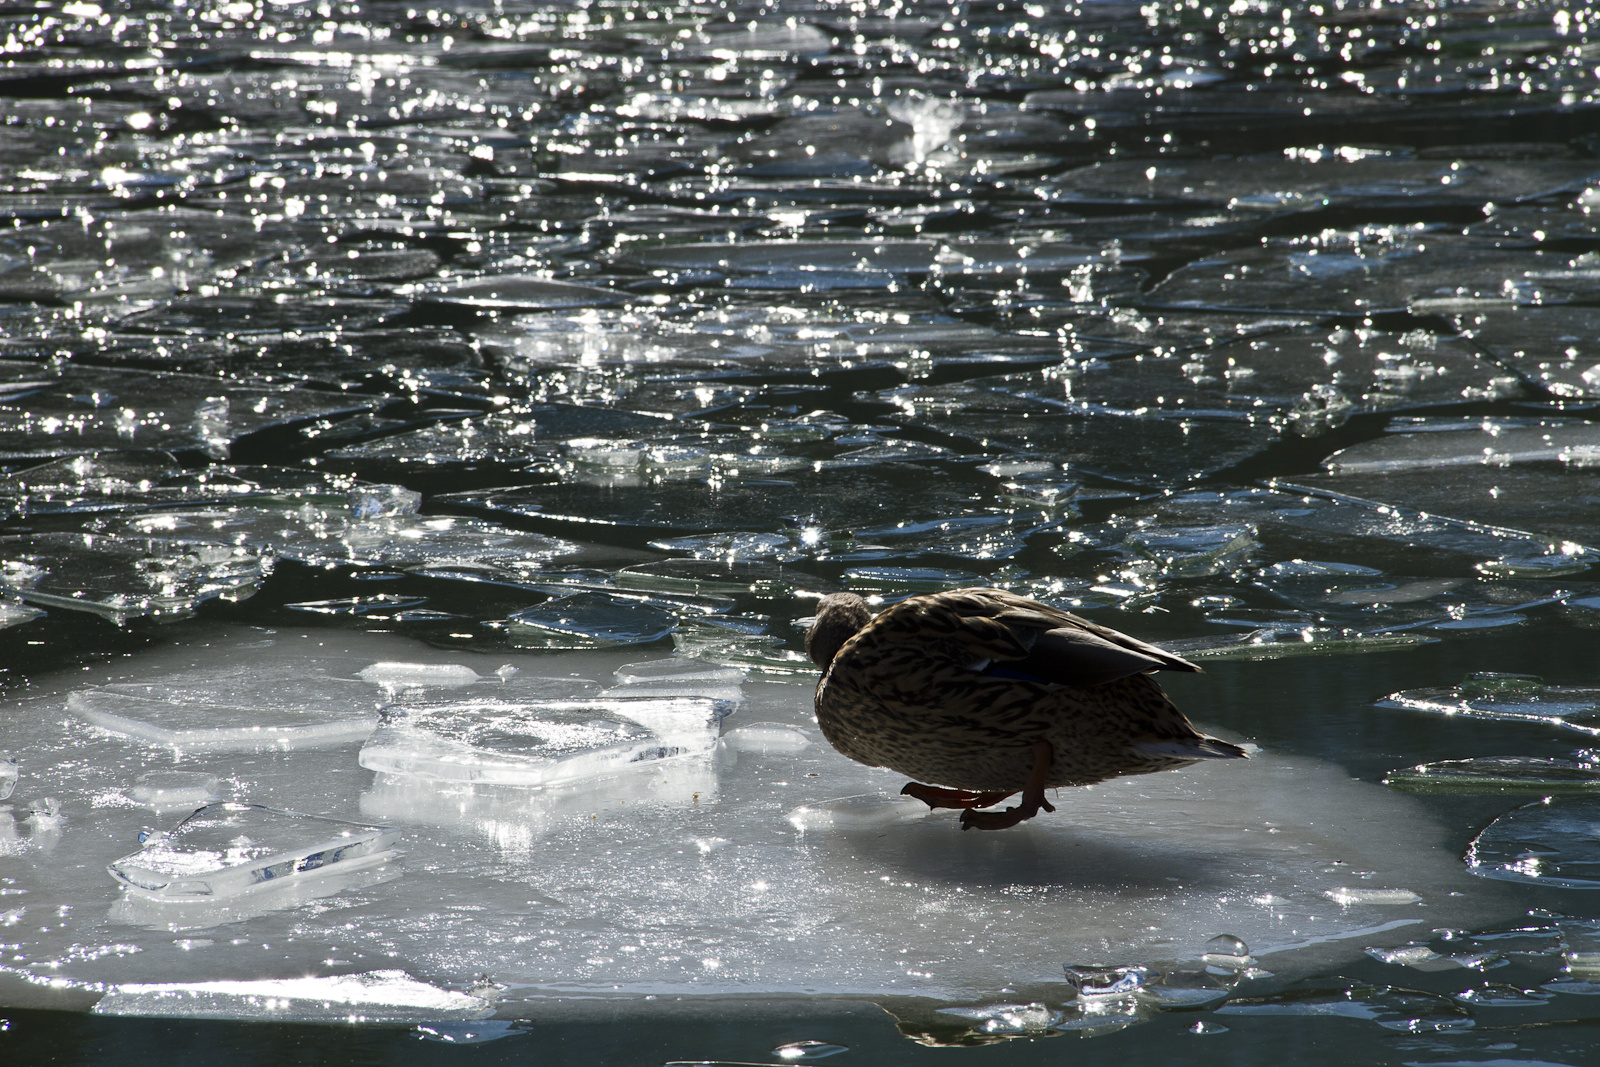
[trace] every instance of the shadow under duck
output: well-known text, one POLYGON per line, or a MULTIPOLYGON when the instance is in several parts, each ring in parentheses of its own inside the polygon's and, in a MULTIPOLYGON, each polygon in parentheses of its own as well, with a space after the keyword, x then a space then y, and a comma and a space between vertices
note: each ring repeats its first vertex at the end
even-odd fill
POLYGON ((901 791, 936 807, 963 808, 962 828, 1003 829, 1052 808, 1043 791, 1179 767, 1201 760, 1247 758, 1242 748, 1198 733, 1150 675, 1157 670, 1199 672, 1201 668, 1171 653, 1048 605, 994 588, 968 588, 908 598, 874 616, 861 596, 836 593, 822 599, 806 641, 808 655, 823 671, 814 699, 818 724, 830 743, 843 754, 866 765, 887 767, 917 779, 901 791), (1000 811, 976 811, 1020 793, 1020 805, 1000 811))

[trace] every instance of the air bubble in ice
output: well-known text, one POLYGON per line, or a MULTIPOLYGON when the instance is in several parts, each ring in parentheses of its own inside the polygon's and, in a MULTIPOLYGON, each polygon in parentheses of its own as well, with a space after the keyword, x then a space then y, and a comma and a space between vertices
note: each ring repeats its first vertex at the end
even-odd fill
POLYGON ((161 814, 183 810, 192 810, 220 800, 222 796, 220 781, 214 776, 200 772, 172 771, 155 771, 141 774, 128 792, 128 798, 161 814))
POLYGON ((1232 970, 1240 970, 1248 966, 1252 961, 1248 946, 1241 938, 1228 934, 1221 934, 1210 939, 1206 944, 1202 959, 1207 965, 1232 970))
POLYGON ((1064 973, 1068 983, 1072 986, 1079 996, 1089 998, 1126 996, 1137 992, 1161 978, 1159 973, 1148 966, 1064 965, 1064 973))
POLYGON ((829 829, 854 829, 878 827, 924 819, 929 810, 924 804, 909 797, 879 793, 851 796, 802 805, 791 810, 786 817, 788 822, 801 832, 829 829))

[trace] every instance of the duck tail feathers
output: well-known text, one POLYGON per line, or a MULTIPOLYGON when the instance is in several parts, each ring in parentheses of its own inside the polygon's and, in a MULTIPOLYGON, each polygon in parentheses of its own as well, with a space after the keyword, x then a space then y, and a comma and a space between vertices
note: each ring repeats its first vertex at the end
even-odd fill
POLYGON ((1195 738, 1139 742, 1131 746, 1140 754, 1149 757, 1164 757, 1189 760, 1239 759, 1250 758, 1243 749, 1230 743, 1209 737, 1193 737, 1195 738))

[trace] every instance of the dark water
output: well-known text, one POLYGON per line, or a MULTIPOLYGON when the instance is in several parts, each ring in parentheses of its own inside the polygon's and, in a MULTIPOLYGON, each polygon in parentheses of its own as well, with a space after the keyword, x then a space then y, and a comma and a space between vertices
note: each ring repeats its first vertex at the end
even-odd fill
MULTIPOLYGON (((0 8, 0 751, 20 768, 1 855, 0 966, 5 1062, 786 1062, 774 1050, 806 1038, 849 1047, 828 1062, 1131 1060, 1585 1064, 1600 1051, 1600 809, 1593 800, 1600 539, 1600 119, 1595 15, 1582 5, 1525 3, 799 4, 48 3, 0 8), (1387 868, 1451 920, 1284 966, 1192 1011, 1109 1005, 1114 1025, 1087 1025, 1084 999, 1020 973, 1011 992, 1043 1015, 991 1026, 883 997, 779 995, 776 979, 643 1005, 638 987, 574 1020, 506 994, 500 1040, 451 1050, 413 1026, 201 1021, 84 1014, 101 995, 142 978, 154 942, 99 919, 116 895, 103 864, 136 848, 126 794, 141 768, 177 765, 57 721, 66 691, 108 681, 178 685, 150 665, 222 675, 267 704, 289 647, 418 648, 366 657, 588 669, 595 646, 743 668, 790 685, 770 707, 804 710, 796 628, 818 592, 843 586, 886 597, 985 582, 1049 600, 1203 658, 1209 675, 1169 686, 1193 717, 1265 751, 1371 784, 1399 767, 1526 756, 1487 788, 1454 764, 1419 774, 1421 796, 1364 824, 1399 852, 1422 823, 1452 864, 1481 832, 1474 879, 1387 868), (1489 680, 1379 708, 1385 694, 1453 687, 1475 671, 1538 675, 1544 682, 1489 680), (133 965, 95 971, 126 942, 133 965)), ((239 796, 288 797, 287 774, 326 779, 316 810, 378 819, 349 745, 341 754, 201 762, 239 796)), ((473 988, 468 956, 384 939, 417 917, 355 911, 366 967, 407 966, 443 989, 473 988)), ((471 851, 453 840, 485 901, 538 875, 471 851)), ((303 910, 204 929, 207 946, 242 929, 304 939, 322 912, 303 910)), ((423 850, 400 885, 423 886, 450 863, 423 850)), ((233 978, 290 976, 294 953, 233 978)), ((1284 799, 1290 822, 1325 802, 1315 794, 1284 799)), ((1280 870, 1275 892, 1322 885, 1280 870)))

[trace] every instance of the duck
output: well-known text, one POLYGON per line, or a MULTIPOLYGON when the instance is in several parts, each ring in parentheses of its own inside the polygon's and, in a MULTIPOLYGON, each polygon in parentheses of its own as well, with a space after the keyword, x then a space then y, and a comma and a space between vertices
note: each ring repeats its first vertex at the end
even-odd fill
POLYGON ((913 779, 901 791, 936 808, 962 809, 961 829, 1000 830, 1053 810, 1045 791, 1181 767, 1200 761, 1249 758, 1239 746, 1199 733, 1150 675, 1158 671, 1201 672, 1193 662, 1058 608, 1001 589, 976 587, 911 596, 875 614, 861 596, 847 591, 823 596, 806 637, 807 655, 822 671, 815 693, 816 718, 823 735, 840 753, 862 764, 892 769, 913 779), (1018 804, 999 811, 981 811, 1021 793, 1018 804))

